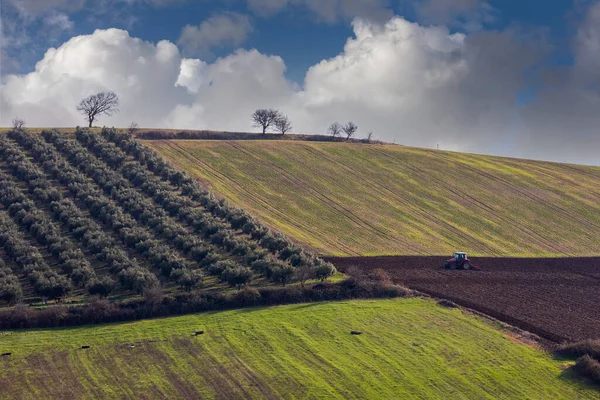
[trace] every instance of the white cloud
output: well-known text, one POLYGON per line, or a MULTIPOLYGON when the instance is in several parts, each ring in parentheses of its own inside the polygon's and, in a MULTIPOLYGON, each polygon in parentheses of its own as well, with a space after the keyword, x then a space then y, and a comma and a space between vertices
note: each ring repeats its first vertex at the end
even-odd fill
POLYGON ((204 71, 206 67, 206 63, 198 59, 183 59, 181 63, 180 73, 176 82, 176 86, 181 86, 186 88, 191 93, 197 93, 203 82, 204 71))
POLYGON ((206 54, 211 48, 227 46, 236 47, 244 43, 249 35, 253 30, 252 22, 248 16, 232 12, 228 12, 213 16, 203 22, 198 26, 186 25, 181 33, 178 43, 187 53, 196 54, 206 54))
POLYGON ((72 20, 71 22, 69 16, 63 13, 58 12, 54 12, 49 15, 44 20, 45 24, 52 28, 55 28, 63 31, 67 31, 72 29, 74 25, 72 20))
POLYGON ((197 94, 191 103, 178 105, 169 116, 166 121, 166 126, 176 126, 180 128, 243 131, 247 131, 251 128, 250 115, 256 108, 269 107, 286 107, 293 99, 296 92, 295 86, 284 77, 285 65, 281 57, 264 55, 255 50, 239 50, 234 53, 202 67, 200 80, 202 84, 197 86, 197 94))
POLYGON ((292 119, 296 132, 323 133, 331 122, 354 120, 362 132, 374 130, 376 138, 411 145, 468 151, 600 163, 590 149, 599 142, 592 129, 598 125, 598 91, 588 84, 598 78, 594 53, 597 43, 595 14, 591 12, 578 37, 576 65, 562 75, 568 78, 520 112, 515 105, 516 96, 523 87, 523 71, 537 62, 539 55, 534 46, 527 45, 520 32, 482 32, 467 34, 452 34, 444 27, 425 27, 396 17, 382 25, 358 18, 353 22, 355 37, 349 39, 340 55, 316 64, 308 70, 303 87, 298 87, 285 78, 286 65, 280 57, 263 54, 256 50, 238 50, 209 64, 197 59, 182 59, 176 46, 169 42, 149 43, 130 37, 126 31, 113 29, 73 38, 56 49, 50 49, 31 74, 6 76, 2 84, 0 123, 5 127, 16 114, 25 118, 29 126, 73 126, 84 122, 74 109, 81 97, 100 90, 113 90, 121 96, 121 112, 113 117, 102 117, 100 124, 126 126, 133 120, 147 127, 158 127, 246 131, 251 129, 250 113, 258 107, 278 107, 292 119), (530 145, 541 142, 562 145, 561 151, 530 145), (513 142, 518 145, 513 150, 505 144, 513 142))
POLYGON ((181 60, 177 46, 167 41, 161 41, 155 45, 130 37, 126 31, 111 29, 96 31, 90 35, 74 37, 56 49, 50 48, 33 72, 25 75, 10 75, 3 77, 2 87, 0 124, 4 126, 10 125, 10 120, 15 114, 25 118, 29 126, 73 126, 84 122, 82 116, 78 114, 75 108, 80 99, 90 94, 105 90, 113 90, 121 96, 120 113, 113 117, 101 118, 98 123, 125 126, 133 120, 148 126, 159 125, 175 104, 188 101, 188 94, 185 88, 174 86, 180 72, 181 60))

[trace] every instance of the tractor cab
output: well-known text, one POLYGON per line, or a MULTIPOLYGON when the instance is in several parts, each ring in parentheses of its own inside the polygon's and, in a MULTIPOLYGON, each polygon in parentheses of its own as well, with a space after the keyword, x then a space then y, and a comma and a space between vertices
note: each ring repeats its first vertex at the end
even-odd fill
POLYGON ((464 260, 468 259, 467 254, 468 253, 462 252, 455 252, 453 255, 453 257, 456 261, 456 263, 461 264, 465 261, 464 260))

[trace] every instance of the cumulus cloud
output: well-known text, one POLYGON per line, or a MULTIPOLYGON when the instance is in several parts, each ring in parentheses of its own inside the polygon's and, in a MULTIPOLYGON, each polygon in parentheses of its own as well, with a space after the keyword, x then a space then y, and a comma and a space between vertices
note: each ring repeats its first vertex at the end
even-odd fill
POLYGON ((178 48, 168 41, 160 41, 156 45, 130 37, 126 31, 110 29, 96 31, 90 35, 74 37, 58 48, 49 49, 42 60, 36 64, 35 71, 25 75, 10 75, 3 77, 1 100, 2 113, 0 123, 4 126, 10 125, 11 116, 18 115, 26 119, 29 126, 73 126, 84 122, 74 107, 82 98, 99 91, 110 90, 117 92, 121 99, 120 112, 117 116, 99 120, 103 123, 125 126, 133 120, 148 126, 159 125, 175 104, 188 101, 188 94, 185 88, 174 85, 180 73, 181 60, 178 48))
POLYGON ((434 148, 438 142, 443 148, 487 152, 494 151, 505 138, 514 115, 514 100, 523 83, 521 72, 537 60, 535 52, 517 42, 511 33, 483 33, 467 36, 463 34, 450 34, 445 27, 423 27, 395 17, 382 27, 378 25, 362 21, 354 21, 355 37, 347 42, 343 53, 312 67, 307 73, 304 90, 298 94, 305 117, 304 125, 312 131, 322 132, 329 121, 353 119, 364 130, 372 130, 381 139, 434 148))
POLYGON ((166 125, 190 129, 205 128, 219 130, 246 131, 251 128, 250 116, 256 108, 271 107, 286 108, 294 98, 297 88, 285 78, 285 65, 281 57, 264 55, 256 50, 239 50, 234 53, 202 67, 201 84, 197 86, 196 95, 190 103, 177 105, 173 111, 166 120, 166 125))
POLYGON ((240 50, 209 63, 193 58, 181 58, 178 48, 170 42, 149 43, 130 37, 126 31, 113 29, 73 38, 58 48, 49 50, 31 74, 6 76, 2 84, 0 124, 7 126, 14 115, 24 116, 30 126, 59 126, 81 124, 83 120, 74 107, 82 97, 101 90, 113 90, 121 96, 121 112, 113 117, 103 117, 98 123, 125 127, 134 119, 143 126, 198 129, 251 130, 250 114, 258 107, 277 107, 292 119, 297 132, 324 133, 330 122, 354 120, 362 133, 373 129, 376 138, 404 144, 457 150, 598 163, 591 149, 598 146, 598 112, 597 71, 598 17, 595 8, 581 27, 575 43, 576 63, 572 68, 555 72, 561 78, 520 111, 515 104, 516 97, 525 85, 524 72, 543 57, 536 42, 528 43, 518 31, 451 33, 444 27, 424 26, 396 17, 383 24, 356 18, 353 23, 354 37, 348 39, 340 54, 310 67, 300 88, 285 77, 286 64, 279 56, 261 54, 258 50, 240 50), (551 146, 563 146, 559 151, 551 146))
POLYGON ((212 47, 222 47, 227 46, 236 47, 244 43, 249 35, 253 30, 252 22, 248 16, 232 12, 227 12, 221 14, 215 15, 202 22, 199 26, 187 25, 182 31, 178 43, 182 47, 185 52, 198 55, 206 54, 212 47))

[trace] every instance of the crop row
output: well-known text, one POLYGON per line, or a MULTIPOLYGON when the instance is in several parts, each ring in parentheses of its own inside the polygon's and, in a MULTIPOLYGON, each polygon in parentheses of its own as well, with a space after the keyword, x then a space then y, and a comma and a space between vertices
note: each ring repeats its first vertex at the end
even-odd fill
MULTIPOLYGON (((50 268, 37 248, 30 244, 19 231, 17 226, 6 211, 0 211, 0 243, 9 257, 14 261, 33 286, 36 293, 41 296, 56 297, 62 295, 72 287, 71 281, 66 277, 60 275, 50 268)), ((45 232, 41 230, 46 228, 45 221, 35 211, 19 208, 28 205, 18 194, 8 189, 3 185, 6 181, 0 177, 0 195, 3 199, 6 194, 15 199, 16 207, 12 208, 17 220, 21 221, 35 232, 40 229, 37 234, 40 239, 45 232)), ((61 243, 57 241, 53 247, 55 255, 61 254, 67 257, 67 252, 61 250, 69 250, 67 242, 66 249, 60 247, 61 243)), ((61 238, 49 237, 50 241, 61 238)), ((14 297, 8 300, 18 300, 14 297)))
MULTIPOLYGON (((86 172, 101 188, 110 189, 110 195, 131 215, 139 222, 152 227, 157 235, 161 235, 207 269, 209 273, 216 275, 236 287, 247 282, 252 274, 233 261, 224 261, 209 247, 202 243, 202 238, 193 235, 180 225, 170 222, 168 217, 162 209, 140 195, 135 189, 128 187, 129 183, 74 142, 58 134, 45 133, 47 140, 55 145, 71 162, 86 172)), ((9 135, 33 154, 49 173, 54 176, 85 202, 90 202, 90 194, 81 195, 81 186, 88 186, 83 175, 58 156, 54 147, 43 141, 39 136, 20 132, 14 132, 9 135), (58 159, 63 162, 53 166, 49 162, 58 159)), ((251 247, 252 252, 244 252, 242 260, 252 266, 255 272, 262 273, 273 281, 286 283, 290 281, 294 271, 292 267, 266 260, 264 254, 257 252, 251 247)), ((165 276, 177 280, 184 288, 189 289, 199 281, 199 273, 191 268, 160 262, 160 268, 165 276)), ((227 237, 218 229, 208 236, 212 243, 228 245, 215 239, 227 237)), ((93 204, 89 206, 91 215, 96 208, 93 204)), ((101 213, 105 215, 114 213, 101 213)), ((139 245, 133 244, 139 249, 139 245)))
MULTIPOLYGON (((2 258, 0 258, 0 300, 1 300, 11 303, 15 302, 21 299, 23 295, 23 291, 16 274, 14 274, 13 270, 7 266, 2 258)), ((0 211, 0 247, 3 247, 10 238, 10 223, 6 226, 4 219, 9 217, 4 214, 4 211, 0 211)), ((10 243, 7 247, 11 247, 10 243)))
MULTIPOLYGON (((138 162, 125 162, 126 155, 111 143, 104 142, 101 137, 79 130, 75 136, 82 142, 87 144, 87 149, 94 153, 98 153, 101 158, 109 161, 100 168, 112 174, 113 182, 118 182, 122 185, 134 185, 138 187, 158 204, 168 211, 170 215, 177 218, 195 232, 200 233, 212 243, 219 246, 233 255, 241 257, 241 261, 251 267, 256 273, 260 273, 275 282, 284 284, 291 281, 294 275, 294 265, 285 264, 281 261, 270 261, 264 252, 256 249, 256 245, 250 243, 225 226, 218 218, 208 215, 198 208, 191 208, 191 199, 185 199, 173 193, 173 188, 164 186, 161 182, 157 182, 138 162), (112 164, 113 168, 120 168, 123 175, 129 178, 129 182, 123 183, 119 176, 114 173, 107 164, 112 164)), ((216 275, 235 286, 239 275, 245 276, 249 273, 244 268, 232 267, 227 271, 225 265, 232 264, 225 262, 217 262, 208 269, 209 273, 216 275)), ((72 147, 68 154, 83 154, 86 149, 78 149, 72 142, 67 146, 68 139, 64 138, 58 145, 59 148, 72 147)), ((87 161, 88 165, 95 160, 91 155, 87 161)), ((145 203, 145 209, 152 208, 153 204, 145 203)), ((56 144, 60 141, 53 137, 50 141, 56 144)), ((327 269, 328 275, 333 271, 332 267, 327 269)))
MULTIPOLYGON (((20 132, 10 135, 31 151, 36 159, 42 164, 44 170, 63 184, 88 208, 90 215, 105 224, 114 231, 123 244, 133 249, 150 263, 158 268, 168 277, 175 276, 179 278, 190 276, 187 263, 158 240, 144 228, 139 227, 138 223, 126 212, 115 204, 114 200, 110 199, 88 182, 87 177, 59 157, 53 147, 42 141, 37 136, 20 132)), ((106 233, 104 239, 111 242, 104 247, 107 256, 105 260, 113 272, 119 272, 119 277, 126 288, 135 290, 139 292, 158 285, 158 280, 151 272, 141 267, 137 262, 129 260, 126 254, 106 233)), ((36 168, 30 163, 27 168, 36 168)))
MULTIPOLYGON (((152 273, 144 269, 134 260, 130 260, 127 254, 119 247, 111 236, 105 233, 97 223, 83 213, 70 199, 64 198, 61 192, 52 187, 51 183, 40 169, 25 157, 21 150, 13 146, 7 141, 3 141, 1 148, 6 158, 7 165, 11 170, 14 176, 27 183, 30 196, 47 205, 56 221, 63 224, 75 239, 86 248, 100 261, 105 263, 113 273, 117 274, 124 288, 140 291, 158 285, 158 281, 152 273)), ((108 295, 115 287, 114 281, 106 276, 101 279, 94 276, 86 279, 88 291, 92 294, 108 295)), ((78 194, 83 194, 83 190, 80 186, 78 194)))
POLYGON ((71 281, 65 281, 62 287, 55 287, 56 291, 47 295, 51 297, 60 297, 72 290, 72 283, 79 287, 85 286, 95 277, 95 273, 86 257, 73 241, 63 235, 59 226, 42 210, 37 207, 35 203, 24 195, 16 183, 5 174, 0 171, 0 195, 2 203, 13 219, 29 232, 32 237, 41 245, 46 247, 49 253, 56 257, 63 272, 68 275, 71 281))
POLYGON ((177 204, 173 188, 181 188, 181 196, 192 200, 196 206, 200 206, 212 213, 216 217, 220 218, 229 223, 232 229, 241 229, 244 233, 248 234, 262 246, 284 261, 289 261, 292 266, 300 266, 307 265, 312 266, 318 276, 323 277, 334 272, 333 266, 312 254, 297 247, 284 236, 267 228, 243 210, 228 205, 225 200, 215 198, 209 191, 205 189, 195 180, 184 172, 177 170, 166 162, 157 154, 125 133, 119 133, 113 129, 102 129, 102 137, 85 131, 78 131, 76 137, 83 143, 101 153, 108 159, 118 164, 124 163, 127 154, 133 156, 137 162, 130 162, 128 169, 123 173, 131 179, 146 184, 153 192, 161 191, 169 193, 168 203, 177 204), (125 154, 119 152, 116 148, 108 146, 102 138, 116 144, 125 154), (147 171, 151 171, 155 178, 161 178, 162 182, 152 178, 147 171))

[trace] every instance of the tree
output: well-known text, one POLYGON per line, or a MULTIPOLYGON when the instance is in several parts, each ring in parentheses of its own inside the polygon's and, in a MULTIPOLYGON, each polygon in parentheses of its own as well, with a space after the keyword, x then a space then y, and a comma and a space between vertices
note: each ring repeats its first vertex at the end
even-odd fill
POLYGON ((201 286, 203 277, 201 271, 197 270, 185 270, 182 275, 178 278, 177 283, 185 289, 186 291, 191 292, 193 289, 201 286))
POLYGON ((139 128, 139 126, 137 122, 133 121, 130 125, 128 129, 128 133, 130 136, 134 136, 134 135, 139 128))
POLYGON ((262 128, 262 133, 265 134, 268 128, 272 126, 279 117, 280 115, 278 111, 274 109, 258 109, 252 114, 252 118, 254 122, 253 126, 255 127, 262 128))
POLYGON ((358 128, 358 127, 354 122, 350 121, 345 126, 344 125, 342 129, 346 135, 348 140, 355 134, 358 128))
POLYGON ((18 130, 22 130, 25 126, 25 120, 21 118, 17 117, 15 117, 14 119, 13 117, 12 123, 13 129, 18 130))
POLYGON ((88 292, 92 295, 98 295, 102 297, 108 296, 116 287, 116 283, 109 277, 107 276, 101 279, 97 278, 93 279, 89 282, 87 286, 88 292))
POLYGON ((306 264, 304 263, 295 269, 295 278, 301 283, 301 287, 304 288, 305 286, 306 281, 310 279, 314 279, 316 277, 316 273, 315 270, 312 265, 306 264))
POLYGON ((367 142, 369 142, 370 143, 372 139, 373 135, 373 131, 369 131, 367 134, 367 142))
POLYGON ((228 267, 222 272, 220 277, 221 281, 227 282, 230 286, 235 287, 239 290, 243 286, 247 283, 251 281, 252 277, 252 272, 249 268, 238 266, 240 267, 228 267))
POLYGON ((111 91, 109 92, 102 92, 91 95, 81 101, 77 107, 78 111, 85 115, 89 123, 89 127, 91 128, 93 123, 97 116, 104 114, 110 116, 118 112, 119 99, 116 93, 111 91))
POLYGON ((331 124, 328 129, 328 133, 332 135, 334 137, 336 137, 340 135, 342 131, 342 126, 339 122, 335 122, 331 124))
POLYGON ((322 281, 335 274, 336 270, 332 263, 326 262, 321 262, 317 267, 316 265, 315 272, 316 278, 322 281))
POLYGON ((282 134, 282 135, 288 132, 292 129, 292 125, 291 122, 287 116, 283 115, 279 115, 275 120, 274 122, 275 128, 278 132, 282 134))

